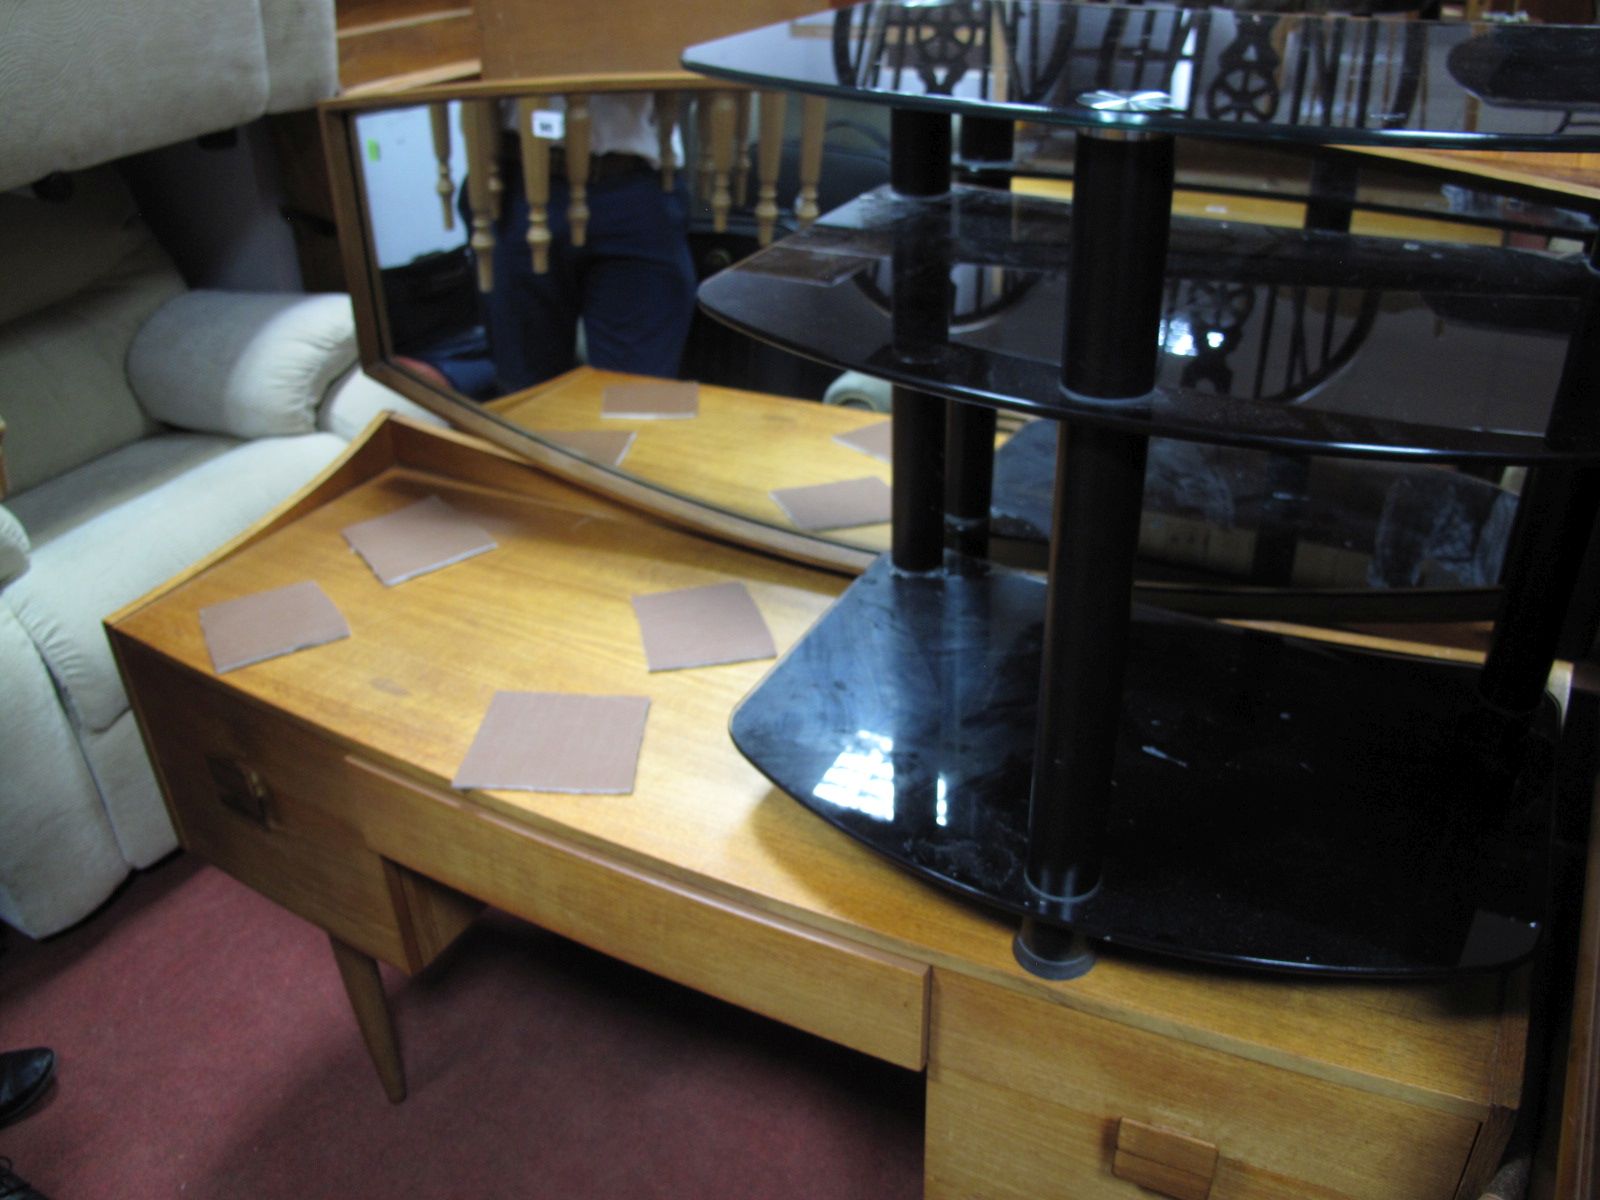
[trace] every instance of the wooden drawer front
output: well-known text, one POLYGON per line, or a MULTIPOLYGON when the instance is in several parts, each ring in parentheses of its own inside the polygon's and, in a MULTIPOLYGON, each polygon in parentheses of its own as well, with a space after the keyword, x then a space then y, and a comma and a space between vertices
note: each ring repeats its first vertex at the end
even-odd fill
POLYGON ((423 788, 390 773, 352 760, 352 786, 361 797, 368 840, 388 857, 552 931, 685 985, 907 1068, 921 1069, 925 1061, 927 966, 851 943, 704 893, 483 812, 448 793, 423 788))
POLYGON ((934 977, 926 1132, 928 1198, 1138 1200, 1161 1194, 1222 1200, 1448 1200, 1453 1197, 1480 1125, 1476 1120, 1192 1045, 941 971, 934 977), (1145 1160, 1126 1152, 1146 1149, 1133 1135, 1154 1129, 1149 1140, 1196 1148, 1188 1158, 1152 1149, 1145 1160), (1209 1164, 1198 1149, 1213 1147, 1216 1155, 1209 1164), (1163 1185, 1149 1191, 1134 1178, 1163 1185), (1117 1164, 1120 1135, 1125 1161, 1117 1164))
POLYGON ((221 686, 175 667, 135 645, 124 643, 120 654, 183 846, 266 896, 368 954, 406 968, 419 966, 402 933, 395 879, 339 809, 337 789, 344 758, 330 744, 276 714, 224 692, 221 686))

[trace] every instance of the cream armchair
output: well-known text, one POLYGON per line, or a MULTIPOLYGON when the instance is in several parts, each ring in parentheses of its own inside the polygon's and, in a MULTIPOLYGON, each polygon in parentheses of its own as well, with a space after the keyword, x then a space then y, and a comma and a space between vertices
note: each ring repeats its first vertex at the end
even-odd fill
POLYGON ((0 919, 38 937, 75 923, 102 902, 131 869, 151 864, 177 845, 101 625, 103 618, 235 535, 315 475, 381 407, 427 415, 359 373, 351 304, 345 295, 267 295, 189 290, 146 229, 114 169, 105 168, 71 177, 73 195, 65 201, 43 201, 23 190, 0 194, 0 414, 8 494, 0 506, 0 882, 0 919))
POLYGON ((106 899, 131 869, 149 865, 177 844, 102 629, 103 618, 232 537, 310 480, 381 407, 434 419, 359 373, 349 298, 190 291, 145 225, 112 161, 313 104, 337 90, 333 0, 54 0, 0 6, 0 291, 0 832, 0 920, 38 937, 80 921, 106 899))

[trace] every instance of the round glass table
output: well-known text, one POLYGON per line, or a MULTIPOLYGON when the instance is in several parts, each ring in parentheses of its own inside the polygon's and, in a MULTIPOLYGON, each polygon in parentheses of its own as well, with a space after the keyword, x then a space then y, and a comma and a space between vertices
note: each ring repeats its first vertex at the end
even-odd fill
POLYGON ((1266 969, 1400 977, 1502 967, 1532 953, 1544 921, 1560 703, 1546 691, 1561 622, 1600 501, 1600 270, 1595 257, 1355 236, 1335 218, 1296 231, 1171 218, 1175 137, 1292 143, 1587 151, 1600 148, 1600 30, 1015 0, 871 2, 690 47, 687 68, 765 88, 871 101, 892 107, 891 183, 704 283, 701 304, 720 319, 781 346, 894 383, 894 548, 862 577, 734 713, 734 741, 777 785, 828 821, 927 879, 1018 915, 1017 958, 1037 973, 1062 978, 1089 968, 1095 942, 1266 969), (1506 546, 1493 644, 1482 667, 1335 646, 1130 606, 1134 558, 1151 439, 1408 463, 1521 463, 1531 467, 1506 546), (1297 389, 1198 385, 1161 371, 1163 296, 1198 281, 1216 290, 1218 321, 1197 331, 1208 345, 1251 287, 1314 287, 1329 314, 1325 361, 1341 326, 1383 331, 1396 347, 1379 376, 1335 365, 1297 389), (1043 578, 994 566, 986 555, 995 410, 1015 409, 1059 424, 1048 569, 1043 578), (1012 121, 1064 126, 1076 132, 1071 205, 953 181, 957 158, 1002 171, 1012 121), (963 276, 1009 281, 1009 300, 969 327, 950 320, 963 276), (1424 301, 1473 327, 1448 345, 1395 317, 1424 301))

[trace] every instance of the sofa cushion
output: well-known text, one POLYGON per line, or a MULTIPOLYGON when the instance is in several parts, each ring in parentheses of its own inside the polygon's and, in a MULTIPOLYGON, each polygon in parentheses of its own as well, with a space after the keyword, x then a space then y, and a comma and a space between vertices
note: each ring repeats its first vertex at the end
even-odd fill
POLYGON ((0 326, 0 411, 6 422, 6 465, 10 489, 20 493, 156 430, 157 424, 140 408, 127 382, 124 359, 136 332, 152 312, 184 286, 164 254, 151 242, 137 249, 110 272, 62 302, 0 326))
POLYGON ((27 569, 31 545, 25 528, 12 512, 0 504, 0 586, 23 573, 27 569))
POLYGON ((118 269, 123 262, 155 242, 152 234, 139 214, 138 205, 117 171, 108 167, 73 175, 68 199, 43 201, 26 188, 0 193, 0 259, 7 267, 0 275, 0 325, 54 305, 118 269))
POLYGON ((76 170, 208 132, 244 124, 264 113, 269 89, 259 0, 167 0, 160 4, 107 4, 99 0, 0 3, 0 93, 7 97, 6 119, 0 122, 0 188, 27 184, 57 170, 76 170))
POLYGON ((344 443, 334 435, 320 433, 290 438, 270 438, 241 444, 200 434, 170 434, 147 439, 90 464, 35 494, 13 496, 9 503, 34 540, 30 569, 0 594, 39 648, 73 721, 82 731, 103 732, 128 706, 101 623, 105 616, 144 594, 239 533, 310 479, 343 449, 344 443), (142 491, 134 481, 142 477, 154 481, 142 491), (106 496, 114 490, 121 501, 107 506, 106 496))
POLYGON ((53 683, 28 636, 8 609, 0 604, 0 664, 4 664, 4 686, 0 688, 0 758, 6 764, 0 778, 0 919, 31 935, 43 937, 87 916, 125 876, 127 869, 91 775, 72 730, 56 699, 53 683))
POLYGON ((149 416, 181 428, 244 438, 305 433, 316 429, 317 409, 330 383, 357 360, 354 314, 347 294, 314 295, 194 290, 172 298, 152 315, 136 336, 128 353, 127 374, 134 393, 149 416))

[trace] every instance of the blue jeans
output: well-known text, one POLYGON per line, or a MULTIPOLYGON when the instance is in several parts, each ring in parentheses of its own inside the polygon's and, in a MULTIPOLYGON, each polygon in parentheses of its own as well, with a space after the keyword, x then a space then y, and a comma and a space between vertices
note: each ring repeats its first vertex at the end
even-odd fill
POLYGON ((663 191, 659 173, 642 171, 589 187, 590 216, 585 246, 572 246, 567 212, 569 191, 566 179, 551 179, 549 270, 534 275, 526 239, 528 210, 518 165, 505 165, 502 213, 495 230, 494 291, 485 298, 485 321, 498 382, 506 392, 531 386, 577 366, 576 331, 582 318, 588 363, 594 367, 669 378, 677 377, 694 310, 696 278, 687 240, 687 202, 681 179, 674 191, 663 191))

